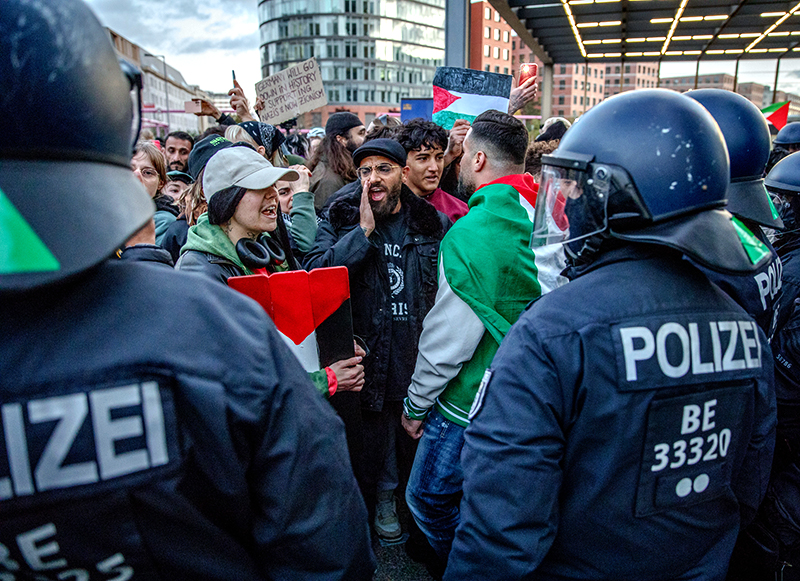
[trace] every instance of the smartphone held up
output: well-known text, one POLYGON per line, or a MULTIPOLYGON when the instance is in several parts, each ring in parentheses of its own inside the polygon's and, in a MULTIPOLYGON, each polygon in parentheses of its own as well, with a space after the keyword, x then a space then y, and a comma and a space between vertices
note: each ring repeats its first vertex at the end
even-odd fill
POLYGON ((519 77, 518 86, 522 85, 530 78, 538 76, 538 65, 535 63, 521 63, 519 77))

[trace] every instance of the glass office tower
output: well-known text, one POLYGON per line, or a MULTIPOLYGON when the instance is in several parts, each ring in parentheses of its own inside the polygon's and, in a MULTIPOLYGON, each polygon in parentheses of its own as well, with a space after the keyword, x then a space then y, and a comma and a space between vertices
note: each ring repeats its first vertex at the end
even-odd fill
POLYGON ((399 107, 401 97, 432 97, 432 82, 436 67, 443 65, 445 0, 260 0, 259 12, 262 73, 265 77, 311 57, 317 57, 331 110, 341 108, 354 109, 366 105, 377 110, 399 107))

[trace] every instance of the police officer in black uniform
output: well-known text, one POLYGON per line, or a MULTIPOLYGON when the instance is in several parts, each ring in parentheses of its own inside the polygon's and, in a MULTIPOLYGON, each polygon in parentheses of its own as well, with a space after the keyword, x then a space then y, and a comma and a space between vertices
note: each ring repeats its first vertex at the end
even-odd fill
POLYGON ((775 383, 778 412, 778 422, 774 461, 768 491, 755 520, 740 536, 730 567, 728 581, 795 581, 800 579, 800 309, 797 302, 800 297, 800 240, 795 219, 800 209, 800 153, 794 153, 780 160, 766 177, 765 184, 769 191, 784 200, 784 205, 795 210, 788 214, 787 230, 781 233, 778 240, 778 250, 784 263, 779 325, 772 342, 775 367, 775 383))
POLYGON ((140 76, 130 67, 125 78, 105 30, 80 0, 4 0, 0 5, 0 111, 6 137, 0 149, 0 579, 163 580, 289 580, 371 579, 374 567, 365 509, 349 464, 342 423, 314 389, 265 314, 255 303, 227 287, 153 263, 113 259, 114 251, 152 219, 154 206, 129 169, 133 135, 138 135, 140 76), (17 111, 45 111, 33 125, 17 111))
POLYGON ((741 222, 736 224, 737 228, 745 227, 763 244, 770 249, 770 259, 754 273, 738 274, 722 273, 701 267, 709 278, 739 303, 757 322, 771 341, 777 321, 778 313, 776 308, 780 299, 782 265, 779 257, 761 228, 782 229, 783 223, 764 186, 763 174, 770 152, 770 136, 768 123, 759 109, 750 101, 741 95, 722 89, 703 89, 686 92, 686 95, 701 103, 712 115, 722 131, 728 149, 731 172, 731 180, 726 195, 728 201, 726 208, 741 222))
POLYGON ((764 333, 742 308, 682 256, 723 271, 753 272, 770 256, 765 247, 749 254, 723 206, 729 178, 728 156, 718 125, 699 103, 677 93, 658 89, 622 93, 589 110, 565 135, 555 153, 545 157, 534 228, 534 243, 564 239, 571 259, 570 283, 536 300, 507 335, 481 384, 465 435, 462 516, 444 580, 483 579, 722 580, 741 523, 752 516, 764 493, 773 448, 775 409, 770 353, 764 333))

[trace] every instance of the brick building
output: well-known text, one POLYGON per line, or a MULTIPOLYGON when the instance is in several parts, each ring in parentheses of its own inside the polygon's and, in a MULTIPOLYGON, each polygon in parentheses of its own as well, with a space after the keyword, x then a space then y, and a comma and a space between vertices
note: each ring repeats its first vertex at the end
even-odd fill
POLYGON ((695 87, 695 75, 665 78, 661 80, 661 86, 670 89, 680 92, 684 92, 696 88, 700 89, 707 88, 714 88, 734 91, 735 80, 735 76, 725 73, 717 73, 715 74, 705 74, 697 76, 697 82, 695 87))
POLYGON ((659 71, 658 62, 639 62, 635 63, 604 63, 605 71, 604 96, 607 97, 626 91, 643 88, 654 88, 658 86, 659 71))
POLYGON ((487 1, 473 1, 470 6, 470 44, 469 65, 470 69, 506 74, 513 74, 514 69, 511 56, 512 50, 512 29, 492 6, 487 1))

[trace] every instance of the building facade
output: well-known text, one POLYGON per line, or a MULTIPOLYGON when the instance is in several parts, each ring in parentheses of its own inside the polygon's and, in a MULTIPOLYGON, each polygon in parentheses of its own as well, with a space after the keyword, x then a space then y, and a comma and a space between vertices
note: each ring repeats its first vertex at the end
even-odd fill
POLYGON ((693 75, 677 77, 666 77, 661 80, 661 87, 683 92, 694 89, 715 88, 733 91, 735 84, 735 76, 725 73, 717 73, 713 74, 693 75))
POLYGON ((400 99, 406 97, 428 98, 432 96, 432 83, 436 68, 444 63, 445 0, 425 0, 410 2, 402 0, 261 0, 258 6, 260 29, 262 76, 266 77, 312 57, 318 61, 328 100, 328 106, 297 119, 300 127, 323 126, 331 112, 349 110, 359 115, 367 124, 377 115, 387 112, 399 112, 400 99))
POLYGON ((773 92, 770 86, 754 82, 736 83, 734 76, 726 73, 715 73, 695 76, 671 77, 662 79, 660 86, 681 92, 685 92, 694 89, 716 88, 734 91, 742 95, 751 101, 760 109, 767 107, 773 103, 790 102, 789 115, 800 115, 800 95, 778 90, 773 100, 773 92))
POLYGON ((178 70, 168 65, 165 58, 154 55, 110 29, 107 30, 118 55, 135 65, 142 73, 143 86, 141 95, 142 115, 142 129, 151 129, 157 137, 164 137, 171 131, 182 131, 192 134, 198 134, 205 130, 213 120, 184 112, 184 102, 200 97, 208 98, 208 94, 200 90, 198 86, 188 84, 178 70))
POLYGON ((512 29, 492 6, 486 1, 481 0, 477 1, 472 0, 470 7, 470 39, 469 68, 489 72, 516 75, 512 61, 512 29))
POLYGON ((554 64, 552 113, 556 116, 575 119, 603 100, 604 96, 604 84, 605 66, 601 64, 592 65, 578 64, 554 64))
POLYGON ((657 62, 638 62, 636 63, 604 63, 605 73, 604 96, 608 97, 623 92, 643 88, 656 88, 659 84, 659 66, 657 62))

